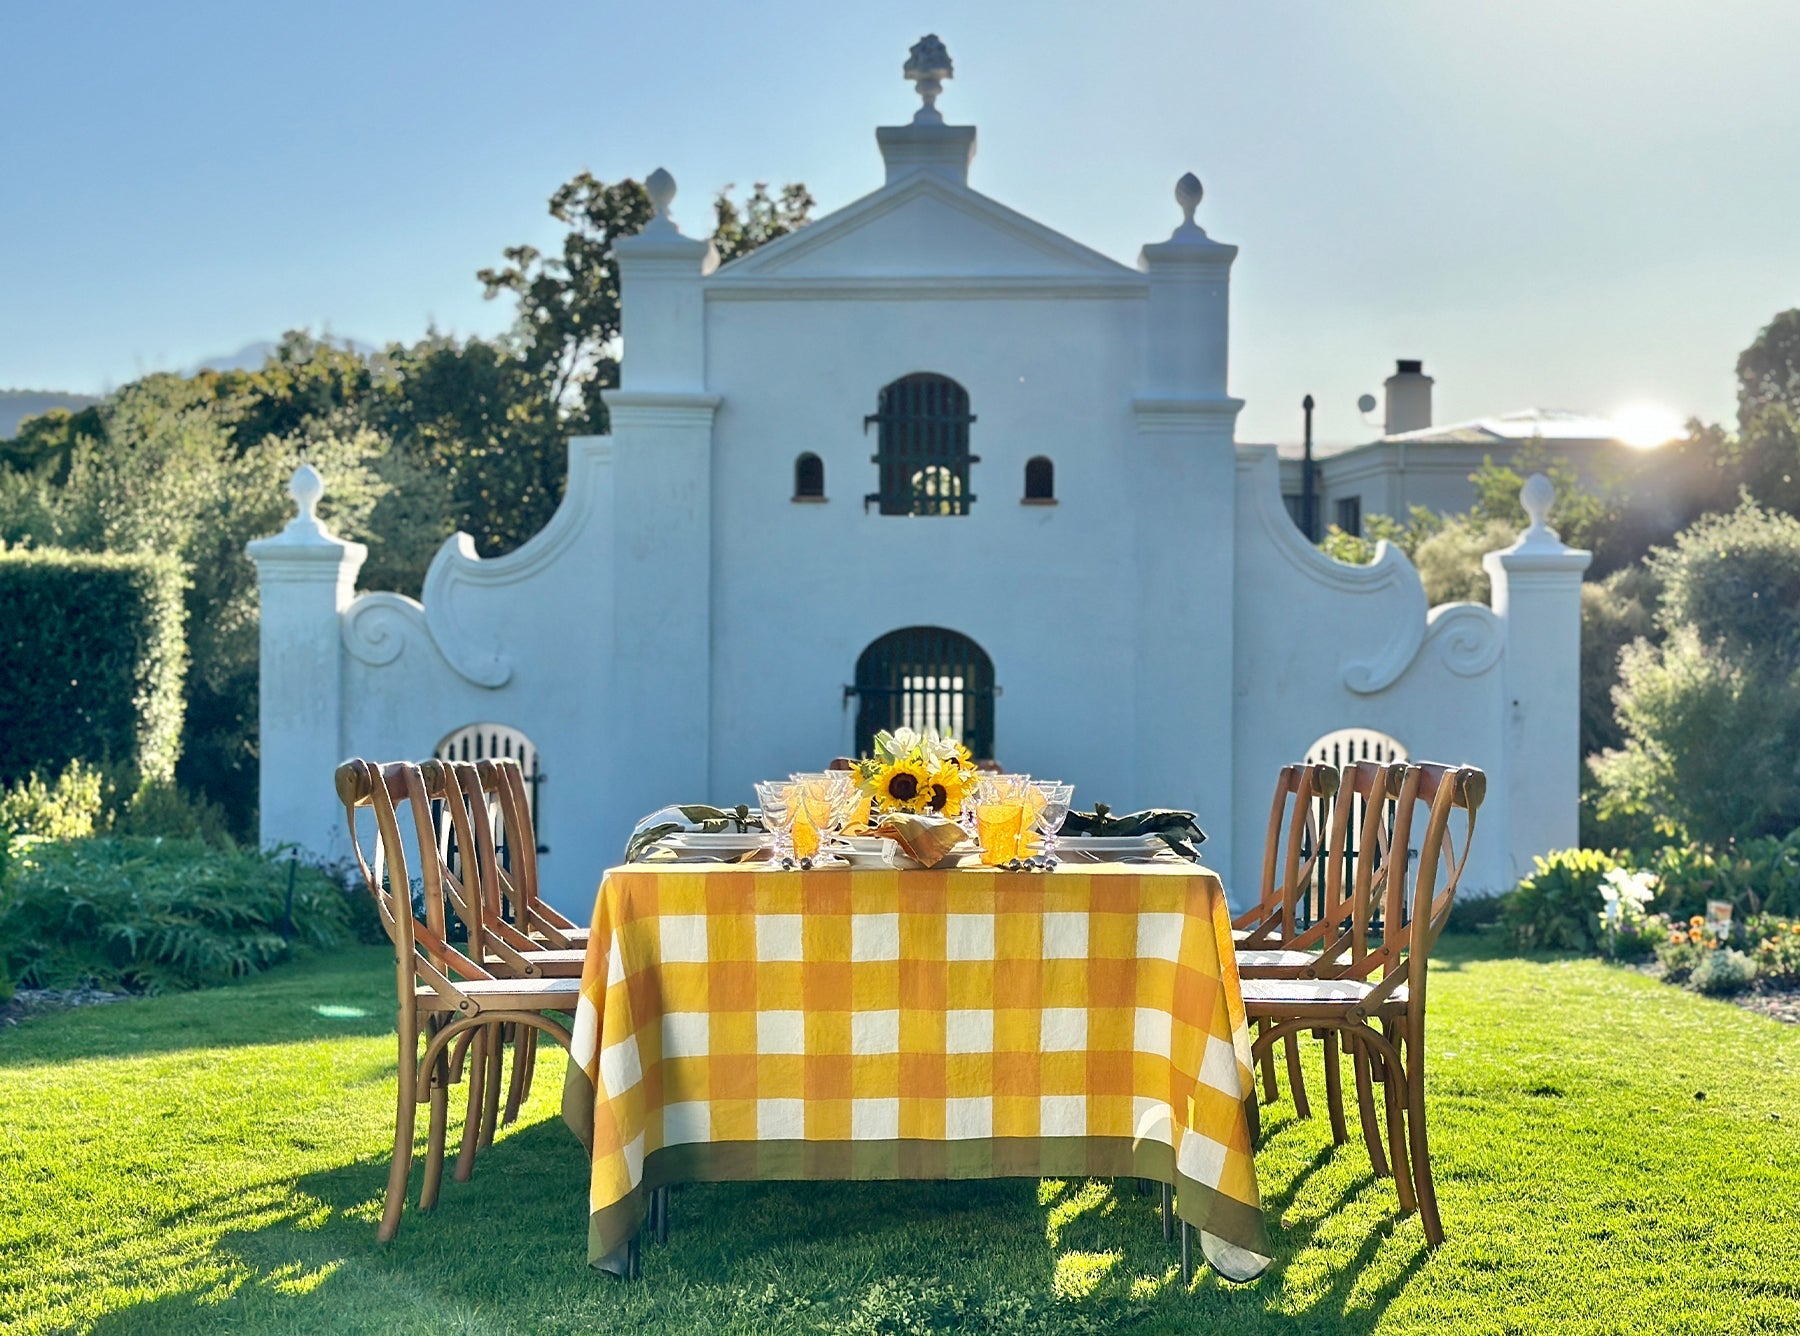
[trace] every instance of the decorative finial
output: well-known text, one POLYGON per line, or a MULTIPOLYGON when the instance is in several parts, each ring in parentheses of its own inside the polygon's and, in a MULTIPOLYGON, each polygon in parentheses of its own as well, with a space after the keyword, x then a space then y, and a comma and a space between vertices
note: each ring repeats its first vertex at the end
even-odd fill
POLYGON ((1193 228, 1197 226, 1195 222, 1195 213, 1203 197, 1203 185, 1195 174, 1188 172, 1181 177, 1175 186, 1175 199, 1183 211, 1183 228, 1193 228))
POLYGON ((324 494, 323 478, 310 463, 302 463, 293 473, 287 489, 300 510, 295 520, 306 525, 317 526, 316 506, 324 494))
POLYGON ((1547 524, 1547 516, 1555 496, 1554 486, 1543 473, 1534 473, 1523 484, 1520 495, 1522 504, 1531 522, 1526 535, 1527 539, 1547 535, 1554 540, 1556 536, 1547 524))
POLYGON ((942 41, 934 34, 927 34, 911 48, 903 72, 904 77, 913 83, 924 104, 913 118, 913 124, 943 124, 943 116, 935 109, 935 102, 942 89, 942 81, 954 76, 953 64, 942 41))
POLYGON ((669 216, 669 207, 677 192, 677 185, 673 176, 664 168, 658 167, 645 180, 645 189, 653 207, 655 218, 667 220, 669 216))

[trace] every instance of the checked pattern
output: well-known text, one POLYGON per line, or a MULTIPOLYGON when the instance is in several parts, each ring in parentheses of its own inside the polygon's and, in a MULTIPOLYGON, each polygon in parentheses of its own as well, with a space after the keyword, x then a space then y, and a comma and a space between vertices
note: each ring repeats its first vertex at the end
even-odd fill
POLYGON ((589 1258, 598 1261, 637 1231, 645 1192, 671 1181, 800 1178, 870 1179, 1113 1174, 1175 1183, 1182 1218, 1239 1247, 1266 1255, 1245 1100, 1253 1094, 1248 1038, 1223 891, 1215 875, 1191 865, 1099 865, 1030 876, 975 869, 906 872, 663 864, 612 869, 599 890, 565 1086, 564 1117, 591 1152, 589 1258))

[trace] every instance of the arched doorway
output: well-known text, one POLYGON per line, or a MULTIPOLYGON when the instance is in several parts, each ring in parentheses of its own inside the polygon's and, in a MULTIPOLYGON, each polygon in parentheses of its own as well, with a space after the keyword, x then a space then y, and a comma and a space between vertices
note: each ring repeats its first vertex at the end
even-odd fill
POLYGON ((891 632, 870 643, 857 660, 855 685, 848 690, 858 698, 856 744, 859 754, 869 753, 876 732, 906 727, 953 737, 963 742, 978 759, 992 758, 994 747, 994 699, 997 694, 992 660, 974 640, 960 633, 940 627, 908 627, 891 632))

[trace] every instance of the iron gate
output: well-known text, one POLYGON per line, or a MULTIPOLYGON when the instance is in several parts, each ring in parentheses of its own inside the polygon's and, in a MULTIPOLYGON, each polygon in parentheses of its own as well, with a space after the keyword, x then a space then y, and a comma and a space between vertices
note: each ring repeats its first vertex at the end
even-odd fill
POLYGON ((975 498, 969 491, 969 467, 980 458, 969 453, 970 426, 976 419, 969 411, 969 395, 958 382, 934 373, 914 373, 893 382, 881 390, 876 413, 864 418, 865 434, 872 423, 878 426, 878 450, 871 460, 879 466, 878 491, 865 498, 865 505, 877 501, 882 515, 965 515, 975 498))
POLYGON ((961 740, 979 760, 993 757, 995 681, 992 661, 975 641, 957 632, 937 627, 911 627, 890 632, 870 644, 857 660, 855 685, 845 687, 845 698, 857 697, 856 745, 860 755, 871 752, 875 733, 902 727, 934 732, 961 740))

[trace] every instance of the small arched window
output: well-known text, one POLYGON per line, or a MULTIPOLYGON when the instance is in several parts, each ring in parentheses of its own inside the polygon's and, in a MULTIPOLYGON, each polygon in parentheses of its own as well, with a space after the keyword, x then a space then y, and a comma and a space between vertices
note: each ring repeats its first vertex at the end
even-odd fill
POLYGON ((794 486, 793 501, 823 501, 825 497, 824 467, 819 455, 806 451, 797 457, 794 468, 794 486))
POLYGON ((1023 501, 1027 504, 1055 504, 1054 463, 1046 456, 1036 456, 1028 460, 1025 466, 1024 494, 1023 501))

